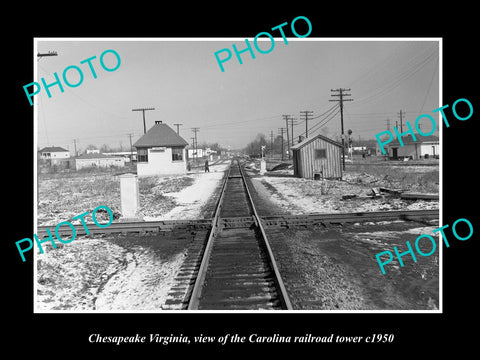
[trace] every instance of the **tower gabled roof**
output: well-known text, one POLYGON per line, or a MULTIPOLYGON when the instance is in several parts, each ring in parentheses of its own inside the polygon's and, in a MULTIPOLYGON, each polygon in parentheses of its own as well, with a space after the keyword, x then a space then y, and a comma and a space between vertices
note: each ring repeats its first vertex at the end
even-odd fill
POLYGON ((171 128, 166 124, 161 123, 163 122, 156 121, 154 126, 147 131, 142 137, 132 145, 137 148, 146 147, 183 147, 189 144, 181 137, 171 128))

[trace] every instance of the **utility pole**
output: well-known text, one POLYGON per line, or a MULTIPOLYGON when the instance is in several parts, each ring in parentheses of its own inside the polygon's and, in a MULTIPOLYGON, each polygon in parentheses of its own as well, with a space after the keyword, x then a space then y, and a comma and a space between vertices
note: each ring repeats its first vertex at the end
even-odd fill
POLYGON ((126 135, 129 136, 130 146, 130 151, 131 155, 130 160, 132 165, 133 163, 133 153, 132 142, 132 138, 133 134, 132 135, 131 133, 126 135))
POLYGON ((182 124, 172 124, 175 125, 177 128, 177 135, 179 135, 179 126, 184 125, 182 124))
POLYGON ((132 109, 132 111, 142 111, 143 115, 144 135, 146 132, 146 128, 145 115, 145 111, 154 110, 156 109, 154 108, 139 108, 137 109, 132 109))
POLYGON ((403 115, 402 113, 402 111, 401 109, 399 113, 398 113, 400 120, 400 130, 402 134, 403 132, 403 117, 401 116, 406 114, 403 111, 403 115))
POLYGON ((73 139, 74 145, 74 157, 78 156, 77 155, 77 151, 76 144, 77 139, 73 139))
POLYGON ((282 128, 277 129, 280 131, 281 141, 281 159, 283 162, 284 158, 284 132, 285 128, 282 127, 282 128))
POLYGON ((346 167, 345 166, 345 138, 344 134, 343 113, 343 102, 346 101, 353 101, 353 99, 344 99, 345 96, 351 96, 351 94, 347 94, 343 92, 347 91, 351 91, 351 89, 346 89, 341 88, 337 89, 331 89, 331 92, 338 92, 338 94, 333 94, 330 96, 337 96, 340 98, 337 100, 338 99, 328 101, 337 101, 339 102, 340 106, 341 122, 341 127, 342 149, 342 154, 343 170, 345 171, 346 167))
POLYGON ((199 130, 198 126, 190 129, 194 132, 194 140, 195 158, 195 164, 198 165, 197 163, 198 157, 197 140, 197 133, 199 130))
POLYGON ((271 141, 271 158, 275 157, 274 156, 274 143, 273 134, 273 130, 271 130, 271 135, 270 133, 271 141))
POLYGON ((295 122, 296 118, 290 117, 289 120, 291 127, 291 141, 292 139, 291 146, 295 145, 294 144, 294 140, 293 125, 294 125, 298 124, 295 122))
POLYGON ((309 110, 305 111, 300 111, 300 114, 305 116, 305 138, 308 138, 308 117, 311 115, 313 115, 313 111, 308 111, 309 110))

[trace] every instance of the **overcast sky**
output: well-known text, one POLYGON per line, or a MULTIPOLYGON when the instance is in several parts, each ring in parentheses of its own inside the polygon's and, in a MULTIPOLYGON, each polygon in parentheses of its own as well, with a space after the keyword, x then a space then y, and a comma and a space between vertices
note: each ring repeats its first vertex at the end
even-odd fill
MULTIPOLYGON (((48 97, 43 89, 35 98, 37 121, 37 147, 61 146, 73 151, 73 141, 77 138, 77 149, 83 149, 89 144, 129 148, 129 133, 133 134, 132 143, 143 134, 142 112, 132 112, 132 108, 155 107, 154 111, 146 111, 147 131, 157 119, 175 128, 173 124, 180 123, 180 135, 191 143, 192 127, 199 127, 198 142, 217 142, 232 149, 242 148, 260 132, 269 137, 272 130, 276 135, 285 124, 281 114, 292 114, 300 123, 293 128, 295 137, 305 132, 305 123, 300 121, 300 110, 311 110, 316 118, 309 121, 310 135, 317 133, 324 122, 330 137, 340 134, 340 114, 333 111, 321 116, 337 103, 331 102, 331 89, 350 88, 353 101, 344 103, 344 130, 352 129, 354 139, 374 139, 375 133, 386 130, 388 118, 392 128, 401 109, 407 113, 405 119, 413 123, 418 115, 428 113, 439 106, 439 41, 374 41, 368 40, 342 41, 316 38, 288 39, 288 45, 280 38, 276 39, 274 50, 267 54, 259 54, 255 49, 255 60, 247 53, 242 53, 243 65, 239 64, 234 54, 224 65, 226 71, 222 73, 213 53, 223 48, 231 48, 234 42, 240 50, 245 47, 244 38, 229 39, 176 41, 161 39, 156 41, 135 39, 119 40, 37 39, 37 52, 57 51, 58 56, 43 57, 38 62, 34 53, 38 83, 43 76, 48 84, 54 81, 53 73, 57 72, 61 79, 64 67, 77 64, 84 72, 84 80, 80 86, 73 88, 64 85, 65 90, 62 94, 57 86, 51 88, 52 98, 48 97), (100 53, 109 49, 115 50, 121 56, 121 65, 116 71, 106 72, 99 64, 100 53), (94 80, 87 65, 79 62, 96 55, 92 62, 98 77, 94 80)), ((113 54, 106 54, 107 67, 115 65, 113 54)), ((75 70, 68 72, 69 81, 75 82, 75 70)), ((270 44, 267 37, 267 42, 259 45, 267 50, 270 44)), ((431 129, 431 125, 425 123, 423 129, 431 129)))

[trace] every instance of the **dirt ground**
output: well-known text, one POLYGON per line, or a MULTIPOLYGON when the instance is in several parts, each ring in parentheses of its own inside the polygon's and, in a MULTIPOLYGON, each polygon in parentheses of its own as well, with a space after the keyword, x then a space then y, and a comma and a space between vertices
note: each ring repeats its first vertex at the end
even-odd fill
POLYGON ((403 257, 404 265, 402 268, 396 258, 389 264, 385 265, 385 275, 383 275, 374 255, 386 250, 393 251, 393 247, 397 246, 400 252, 407 251, 406 240, 413 244, 417 236, 424 233, 429 233, 438 226, 426 226, 422 223, 390 222, 320 227, 306 230, 296 229, 289 229, 281 233, 271 230, 269 236, 275 255, 278 259, 281 273, 295 309, 308 310, 434 310, 439 308, 439 262, 438 251, 429 257, 416 256, 416 262, 408 255, 403 257))
MULTIPOLYGON (((385 267, 386 275, 382 274, 375 255, 383 251, 393 251, 395 245, 400 252, 407 250, 406 243, 407 239, 412 245, 420 234, 431 234, 432 230, 438 227, 438 220, 428 224, 415 222, 391 221, 389 222, 363 223, 338 226, 329 225, 312 229, 297 229, 269 230, 268 234, 285 283, 295 309, 308 310, 435 310, 439 308, 439 261, 438 246, 436 252, 427 258, 417 254, 416 263, 409 255, 404 257, 404 267, 400 266, 397 257, 385 267)), ((392 187, 407 186, 402 172, 397 179, 389 178, 384 182, 382 176, 360 173, 350 173, 341 181, 316 181, 289 177, 288 171, 281 171, 283 176, 260 176, 255 171, 251 173, 260 213, 265 216, 286 214, 384 211, 406 209, 438 209, 439 201, 419 201, 385 198, 354 200, 342 200, 341 195, 347 193, 364 195, 374 186, 387 186, 392 187)), ((418 173, 430 173, 431 168, 418 170, 413 167, 403 170, 418 173)), ((429 184, 428 189, 433 191, 438 184, 429 184)), ((438 235, 434 237, 438 245, 438 235)))

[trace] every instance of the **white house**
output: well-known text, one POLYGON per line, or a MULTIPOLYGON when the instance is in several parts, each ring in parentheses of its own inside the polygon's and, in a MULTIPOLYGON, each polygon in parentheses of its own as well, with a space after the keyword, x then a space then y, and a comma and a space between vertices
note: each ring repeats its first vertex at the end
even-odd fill
MULTIPOLYGON (((416 134, 416 141, 414 141, 410 135, 402 137, 403 146, 401 146, 397 138, 391 142, 383 146, 388 153, 388 157, 393 159, 402 158, 410 158, 414 160, 432 157, 439 157, 440 153, 440 147, 439 138, 435 136, 430 136, 424 137, 416 134)), ((377 142, 377 155, 382 155, 380 147, 377 142)))
POLYGON ((45 147, 39 151, 39 159, 46 161, 50 165, 59 165, 68 166, 68 162, 70 157, 69 151, 63 148, 54 146, 52 147, 45 147))
POLYGON ((151 128, 133 145, 137 150, 137 172, 138 176, 164 175, 183 174, 187 172, 186 150, 187 142, 172 129, 168 125, 164 124, 160 121, 155 121, 155 125, 151 128))
POLYGON ((103 167, 105 168, 113 166, 120 167, 125 167, 125 158, 121 156, 109 156, 101 154, 84 154, 75 158, 75 165, 76 171, 83 168, 94 167, 103 167))
POLYGON ((39 152, 40 158, 45 160, 54 159, 65 159, 70 157, 70 155, 69 151, 63 148, 54 146, 52 147, 46 147, 40 150, 39 152))

